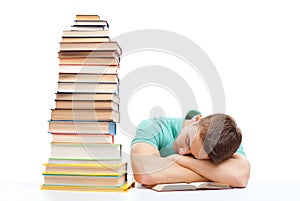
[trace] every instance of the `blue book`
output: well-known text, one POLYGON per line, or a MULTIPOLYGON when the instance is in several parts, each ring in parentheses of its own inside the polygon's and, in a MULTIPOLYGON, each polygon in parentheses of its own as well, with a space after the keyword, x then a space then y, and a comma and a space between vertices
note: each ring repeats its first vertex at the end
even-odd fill
POLYGON ((52 133, 77 133, 94 134, 116 134, 116 123, 111 121, 83 121, 63 120, 49 120, 49 132, 52 133))

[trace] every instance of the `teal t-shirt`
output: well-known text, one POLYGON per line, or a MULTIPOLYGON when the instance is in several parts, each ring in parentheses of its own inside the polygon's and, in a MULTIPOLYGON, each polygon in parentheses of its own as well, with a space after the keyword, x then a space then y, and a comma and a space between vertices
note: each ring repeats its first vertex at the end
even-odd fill
MULTIPOLYGON (((181 130, 183 122, 182 118, 157 117, 152 119, 144 120, 138 125, 135 137, 132 141, 131 145, 136 144, 134 143, 142 142, 150 144, 157 148, 163 158, 170 155, 175 154, 173 147, 174 142, 181 130)), ((236 153, 240 154, 245 156, 242 145, 241 144, 236 153)))

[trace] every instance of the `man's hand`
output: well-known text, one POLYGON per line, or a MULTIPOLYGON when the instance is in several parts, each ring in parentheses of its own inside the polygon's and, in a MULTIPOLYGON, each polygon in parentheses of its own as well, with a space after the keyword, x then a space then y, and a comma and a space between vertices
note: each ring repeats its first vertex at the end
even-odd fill
POLYGON ((218 165, 213 164, 210 160, 205 159, 201 160, 195 158, 191 156, 184 156, 176 154, 168 157, 169 159, 174 161, 178 164, 195 172, 212 181, 228 184, 233 187, 246 187, 249 179, 250 173, 250 165, 248 160, 244 156, 237 154, 235 154, 230 158, 218 165))

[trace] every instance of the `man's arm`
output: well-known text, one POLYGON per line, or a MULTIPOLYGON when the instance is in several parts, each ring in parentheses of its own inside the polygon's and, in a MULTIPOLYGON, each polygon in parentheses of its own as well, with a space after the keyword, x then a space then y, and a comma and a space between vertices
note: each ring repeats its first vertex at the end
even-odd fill
POLYGON ((234 154, 233 156, 225 161, 218 165, 213 164, 210 160, 200 160, 190 156, 182 156, 180 155, 172 156, 173 160, 180 165, 194 171, 199 174, 212 181, 228 184, 233 187, 246 187, 249 179, 250 173, 250 164, 246 157, 239 154, 234 154))
POLYGON ((131 162, 134 174, 135 180, 140 183, 146 185, 154 185, 160 183, 168 183, 185 182, 204 181, 208 181, 208 180, 195 172, 176 163, 172 160, 165 158, 161 157, 156 147, 150 144, 146 143, 135 143, 131 149, 131 162))

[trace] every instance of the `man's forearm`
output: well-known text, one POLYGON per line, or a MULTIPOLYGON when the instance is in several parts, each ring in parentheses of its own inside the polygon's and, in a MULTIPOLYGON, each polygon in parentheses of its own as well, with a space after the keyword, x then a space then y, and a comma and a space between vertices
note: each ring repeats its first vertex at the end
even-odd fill
POLYGON ((182 166, 187 168, 199 174, 212 181, 223 183, 226 183, 234 187, 244 187, 247 185, 250 173, 250 166, 248 160, 244 157, 240 155, 235 154, 232 158, 228 159, 222 163, 218 165, 213 164, 210 160, 201 160, 188 156, 177 156, 176 162, 182 166))
POLYGON ((183 167, 172 160, 168 158, 162 158, 154 147, 150 145, 143 143, 139 143, 134 146, 131 151, 131 162, 134 174, 135 179, 140 183, 147 185, 154 185, 160 183, 169 183, 184 182, 203 181, 207 181, 207 179, 201 176, 195 172, 188 168, 183 167))
POLYGON ((148 185, 152 185, 160 183, 166 183, 187 182, 204 181, 208 181, 208 180, 195 172, 187 168, 183 167, 178 164, 168 160, 164 158, 153 158, 153 162, 156 165, 150 164, 152 162, 147 162, 149 163, 143 165, 148 165, 148 168, 142 170, 144 171, 142 172, 135 171, 135 178, 139 179, 141 184, 142 183, 148 185))

